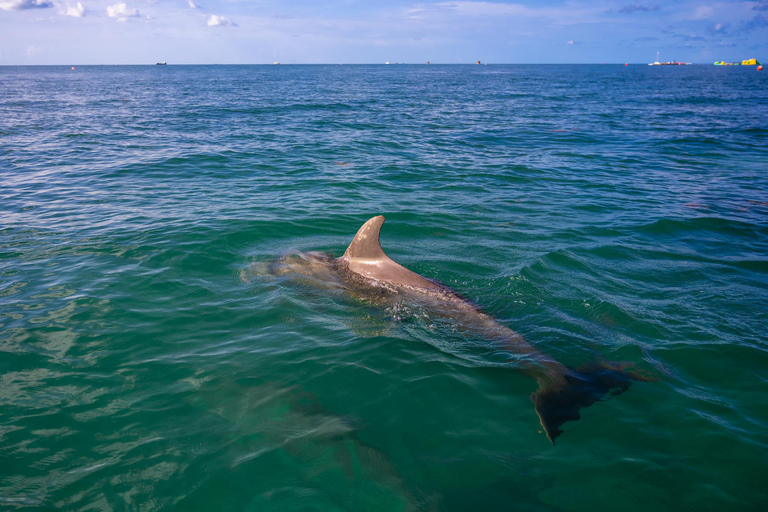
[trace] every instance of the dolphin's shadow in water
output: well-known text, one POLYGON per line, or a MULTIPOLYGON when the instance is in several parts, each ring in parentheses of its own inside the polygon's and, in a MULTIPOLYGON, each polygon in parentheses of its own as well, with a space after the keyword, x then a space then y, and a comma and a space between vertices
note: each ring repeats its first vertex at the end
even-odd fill
POLYGON ((181 509, 212 510, 220 508, 221 491, 226 488, 230 504, 238 508, 289 509, 301 508, 312 502, 313 507, 325 504, 332 508, 351 510, 432 510, 436 497, 420 493, 418 499, 407 487, 385 454, 359 439, 354 420, 331 413, 320 405, 317 397, 295 385, 284 385, 277 382, 262 382, 258 379, 235 379, 226 377, 205 383, 188 398, 188 402, 197 409, 205 411, 227 426, 229 437, 212 458, 204 462, 205 481, 179 504, 181 509), (254 475, 255 480, 243 489, 242 483, 254 475))
POLYGON ((563 432, 560 428, 565 422, 579 420, 580 409, 627 390, 631 382, 653 380, 622 364, 600 361, 576 369, 567 367, 527 342, 520 334, 499 323, 478 306, 444 285, 415 273, 393 261, 384 252, 380 244, 380 231, 384 221, 383 215, 369 220, 360 228, 343 256, 336 258, 323 252, 311 252, 290 254, 263 265, 265 272, 275 276, 286 276, 315 287, 326 288, 340 294, 345 293, 385 308, 405 302, 424 309, 438 316, 450 319, 456 329, 469 335, 487 340, 495 346, 507 352, 514 361, 513 369, 536 379, 539 389, 530 396, 542 427, 551 443, 563 432))

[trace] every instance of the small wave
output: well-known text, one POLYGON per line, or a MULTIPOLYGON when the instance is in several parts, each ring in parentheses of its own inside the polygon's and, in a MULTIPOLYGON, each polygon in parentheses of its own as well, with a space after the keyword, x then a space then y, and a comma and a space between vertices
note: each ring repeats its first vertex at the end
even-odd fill
POLYGON ((639 227, 638 232, 654 235, 661 235, 678 236, 685 233, 702 232, 709 232, 727 236, 733 236, 752 239, 768 235, 768 228, 743 221, 707 216, 686 219, 661 219, 639 227))

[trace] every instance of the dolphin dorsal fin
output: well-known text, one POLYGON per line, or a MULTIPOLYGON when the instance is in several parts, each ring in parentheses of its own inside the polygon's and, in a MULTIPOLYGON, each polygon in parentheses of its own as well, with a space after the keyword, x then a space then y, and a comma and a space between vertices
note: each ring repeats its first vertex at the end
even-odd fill
POLYGON ((358 231, 342 258, 345 262, 348 269, 364 278, 376 281, 386 281, 395 286, 402 286, 432 290, 436 289, 443 290, 442 286, 434 283, 416 273, 411 271, 392 260, 384 253, 379 240, 381 228, 385 220, 384 216, 376 216, 367 221, 358 231))
POLYGON ((365 259, 376 260, 388 258, 381 247, 379 239, 381 228, 385 221, 385 217, 380 215, 370 219, 359 229, 352 242, 347 249, 344 255, 345 258, 356 259, 365 259))

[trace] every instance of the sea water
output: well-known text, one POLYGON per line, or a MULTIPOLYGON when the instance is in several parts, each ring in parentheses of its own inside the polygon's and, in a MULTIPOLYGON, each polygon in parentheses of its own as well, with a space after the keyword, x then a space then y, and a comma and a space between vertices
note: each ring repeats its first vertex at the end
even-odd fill
POLYGON ((612 66, 442 65, 339 66, 168 66, 0 67, 0 508, 10 510, 447 510, 763 510, 768 500, 768 177, 768 76, 752 68, 612 66), (405 302, 387 308, 346 293, 262 274, 263 263, 291 251, 319 250, 340 256, 363 221, 381 213, 387 217, 380 241, 393 260, 453 288, 551 356, 571 367, 601 359, 631 363, 655 379, 581 411, 581 420, 567 423, 553 447, 543 434, 529 397, 537 385, 489 340, 470 338, 446 320, 405 302))

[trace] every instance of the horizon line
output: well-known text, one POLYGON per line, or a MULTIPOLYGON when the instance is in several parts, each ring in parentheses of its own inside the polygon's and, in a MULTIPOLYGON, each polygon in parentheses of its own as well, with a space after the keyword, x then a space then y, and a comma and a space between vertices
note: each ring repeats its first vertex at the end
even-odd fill
MULTIPOLYGON (((314 65, 319 66, 363 66, 379 65, 384 66, 419 65, 423 66, 434 65, 480 66, 487 65, 513 65, 536 66, 559 65, 573 66, 586 65, 618 65, 622 66, 641 65, 646 65, 650 63, 642 62, 593 62, 571 63, 545 63, 483 62, 479 64, 475 62, 382 62, 324 63, 308 63, 296 62, 286 63, 280 62, 266 63, 183 63, 179 64, 141 63, 110 63, 88 64, 67 63, 47 64, 0 64, 0 67, 30 67, 89 66, 155 66, 159 65, 170 66, 288 66, 297 65, 310 66, 314 65)), ((713 65, 713 63, 703 62, 685 62, 684 65, 713 65)))

